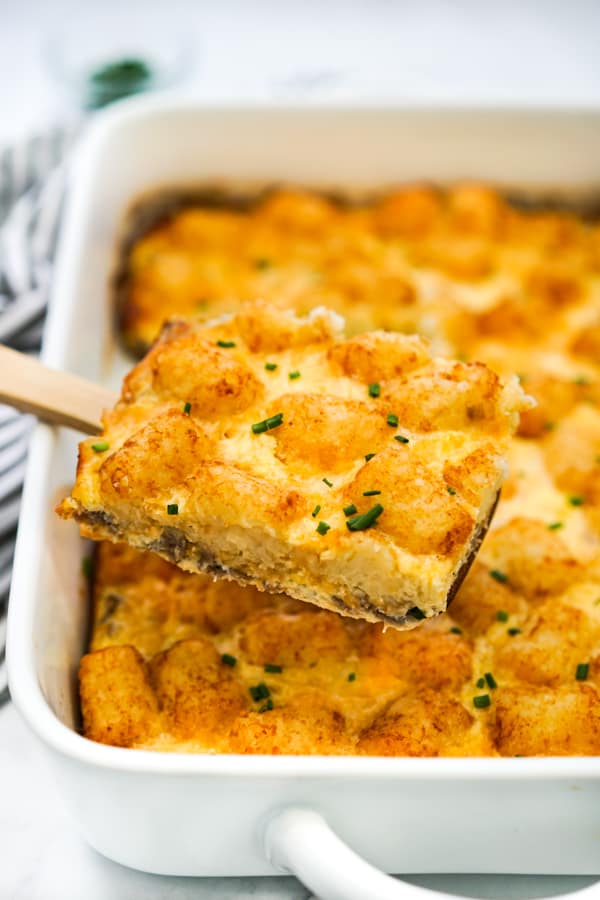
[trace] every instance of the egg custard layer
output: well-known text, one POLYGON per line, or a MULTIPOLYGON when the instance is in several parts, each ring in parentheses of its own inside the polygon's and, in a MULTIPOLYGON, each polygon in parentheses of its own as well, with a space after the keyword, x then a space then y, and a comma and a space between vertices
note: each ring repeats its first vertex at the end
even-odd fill
POLYGON ((156 345, 125 379, 120 403, 104 416, 102 436, 81 443, 76 485, 59 511, 78 520, 86 537, 126 541, 137 548, 153 550, 189 571, 203 571, 311 602, 352 617, 410 627, 443 611, 466 573, 492 515, 505 473, 505 454, 520 411, 529 405, 515 377, 503 382, 485 365, 432 358, 426 342, 417 337, 375 331, 344 341, 337 316, 321 309, 303 317, 259 303, 245 305, 237 314, 210 325, 186 320, 169 323, 156 345))

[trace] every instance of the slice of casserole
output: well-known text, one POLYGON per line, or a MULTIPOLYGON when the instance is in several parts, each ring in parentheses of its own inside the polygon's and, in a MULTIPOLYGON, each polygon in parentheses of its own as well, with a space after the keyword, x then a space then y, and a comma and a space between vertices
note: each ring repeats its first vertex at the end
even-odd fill
POLYGON ((104 417, 102 437, 82 442, 75 488, 59 508, 60 515, 77 518, 84 536, 123 542, 154 551, 190 572, 205 572, 304 600, 349 616, 407 627, 444 611, 466 573, 491 519, 504 475, 507 444, 528 401, 514 378, 504 383, 484 365, 432 358, 425 342, 418 337, 378 332, 343 340, 339 317, 323 309, 301 318, 260 303, 244 306, 236 316, 210 324, 188 321, 170 322, 149 354, 127 375, 119 404, 104 417))

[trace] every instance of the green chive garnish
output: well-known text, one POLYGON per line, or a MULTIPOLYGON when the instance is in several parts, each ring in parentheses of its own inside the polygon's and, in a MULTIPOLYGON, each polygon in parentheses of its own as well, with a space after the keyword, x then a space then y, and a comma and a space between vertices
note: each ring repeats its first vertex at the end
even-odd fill
POLYGON ((168 504, 167 507, 167 514, 170 515, 178 515, 179 510, 178 508, 178 504, 168 504))
POLYGON ((518 628, 508 628, 507 633, 511 636, 515 636, 521 633, 521 630, 518 628))
POLYGON ((218 340, 216 345, 222 348, 234 348, 237 344, 233 341, 222 340, 218 340))
POLYGON ((235 667, 237 663, 237 658, 232 655, 226 653, 221 656, 222 663, 226 665, 231 667, 235 667))
POLYGON ((264 664, 264 671, 267 673, 280 673, 284 670, 281 665, 273 664, 264 664))
POLYGON ((356 679, 356 674, 357 673, 353 672, 349 674, 347 680, 350 682, 354 682, 356 679))
POLYGON ((272 698, 269 697, 266 701, 258 710, 259 713, 263 713, 267 711, 271 711, 273 708, 273 702, 272 698))
POLYGON ((271 264, 269 259, 265 258, 259 258, 254 261, 255 268, 259 270, 263 270, 269 268, 271 264))
POLYGON ((415 606, 408 610, 407 615, 409 615, 413 618, 419 621, 423 620, 425 618, 425 614, 420 608, 415 606))
POLYGON ((363 496, 366 497, 378 495, 382 494, 380 490, 370 490, 368 491, 363 492, 363 496))
POLYGON ((333 487, 333 483, 326 478, 325 477, 321 480, 329 487, 333 487))
POLYGON ((320 521, 316 529, 316 530, 319 534, 324 535, 330 530, 331 526, 325 522, 324 521, 320 521))
POLYGON ((366 462, 370 461, 376 454, 374 453, 369 453, 364 456, 366 462))
POLYGON ((395 435, 394 438, 397 441, 403 444, 405 444, 409 443, 409 438, 406 437, 402 435, 395 435))
POLYGON ((301 374, 299 370, 294 370, 296 371, 290 372, 288 376, 289 380, 295 380, 299 378, 301 374))
POLYGON ((87 580, 91 580, 93 577, 93 561, 91 557, 83 557, 81 561, 81 569, 82 573, 87 580))
POLYGON ((398 425, 399 420, 397 415, 390 413, 387 416, 386 421, 389 426, 393 427, 397 427, 398 425))
POLYGON ((457 635, 462 635, 462 629, 456 626, 451 627, 449 632, 457 635))
POLYGON ((99 453, 108 450, 110 445, 107 441, 100 441, 92 444, 92 451, 99 453))
POLYGON ((190 402, 186 402, 183 407, 183 411, 185 415, 190 415, 192 406, 190 402))
POLYGON ((487 684, 490 689, 496 689, 497 687, 497 683, 492 674, 492 673, 487 672, 484 677, 487 684))
POLYGON ((368 511, 362 514, 360 514, 346 520, 347 528, 351 531, 356 531, 365 530, 373 526, 385 508, 381 504, 377 504, 368 511))
POLYGON ((574 383, 577 385, 582 386, 589 385, 589 380, 585 375, 581 375, 574 378, 574 383))
POLYGON ((489 572, 489 573, 492 578, 501 583, 508 583, 508 576, 500 570, 494 569, 489 572))
POLYGON ((491 703, 491 700, 489 694, 481 694, 483 695, 473 696, 473 703, 476 708, 481 709, 489 707, 491 703))
POLYGON ((583 496, 577 495, 573 495, 568 498, 568 502, 575 507, 582 506, 585 501, 583 496))
POLYGON ((447 486, 447 491, 450 495, 454 495, 456 494, 456 490, 452 487, 451 486, 447 486))
POLYGON ((313 510, 311 514, 312 517, 315 519, 321 509, 321 507, 318 503, 313 510))
POLYGON ((343 508, 343 511, 346 516, 350 516, 355 514, 357 511, 357 507, 353 504, 351 504, 343 508))
POLYGON ((379 383, 373 383, 368 385, 368 392, 370 397, 376 398, 380 396, 381 389, 379 383))
POLYGON ((270 697, 270 691, 267 685, 263 682, 262 682, 254 686, 250 686, 249 692, 253 700, 256 702, 270 697))
POLYGON ((503 610, 498 610, 496 614, 496 617, 499 622, 507 622, 509 618, 509 614, 507 611, 503 610))
POLYGON ((281 425, 283 421, 283 413, 279 413, 275 415, 258 422, 251 425, 251 429, 254 434, 260 434, 273 429, 281 425))
POLYGON ((477 681, 476 683, 476 687, 480 689, 485 687, 486 683, 486 681, 484 677, 480 677, 477 681))
POLYGON ((575 678, 580 681, 584 681, 588 678, 589 672, 589 663, 579 663, 576 668, 575 678))
POLYGON ((269 362, 265 363, 265 370, 270 371, 274 371, 278 368, 277 364, 269 362))
POLYGON ((564 527, 562 522, 558 521, 559 522, 554 522, 549 524, 548 527, 549 530, 557 530, 563 527, 564 527))

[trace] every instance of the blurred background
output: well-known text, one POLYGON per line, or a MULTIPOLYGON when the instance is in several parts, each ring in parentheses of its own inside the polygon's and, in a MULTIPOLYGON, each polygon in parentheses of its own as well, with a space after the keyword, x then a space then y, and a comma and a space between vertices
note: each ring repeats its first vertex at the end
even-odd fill
POLYGON ((600 98, 600 64, 598 60, 600 5, 596 0, 503 0, 328 0, 255 0, 251 3, 240 0, 105 0, 101 3, 72 0, 0 0, 0 144, 77 115, 77 79, 86 65, 133 56, 156 62, 158 82, 210 101, 242 99, 280 101, 435 100, 447 102, 553 102, 592 103, 600 98))

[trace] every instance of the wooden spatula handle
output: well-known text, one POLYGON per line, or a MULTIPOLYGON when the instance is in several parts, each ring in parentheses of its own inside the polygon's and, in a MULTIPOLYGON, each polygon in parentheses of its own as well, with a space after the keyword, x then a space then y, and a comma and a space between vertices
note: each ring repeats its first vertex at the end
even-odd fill
POLYGON ((48 368, 34 358, 0 345, 0 401, 24 412, 33 413, 46 422, 68 426, 88 434, 98 433, 101 429, 100 421, 102 410, 113 406, 117 398, 111 390, 73 375, 48 368))

